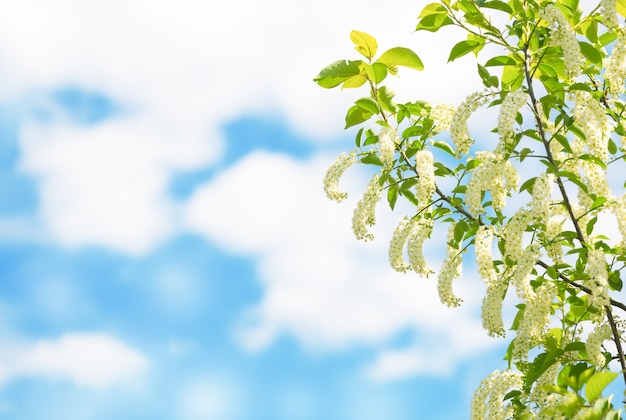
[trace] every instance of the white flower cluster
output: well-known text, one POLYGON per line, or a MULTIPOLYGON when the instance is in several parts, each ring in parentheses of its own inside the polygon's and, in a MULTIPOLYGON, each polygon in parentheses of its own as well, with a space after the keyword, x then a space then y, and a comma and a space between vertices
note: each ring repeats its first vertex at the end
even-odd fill
POLYGON ((532 201, 531 203, 532 215, 537 221, 545 222, 549 217, 551 201, 551 193, 554 180, 554 175, 552 174, 542 173, 535 181, 532 191, 532 201))
POLYGON ((379 157, 383 164, 386 168, 390 168, 393 164, 395 151, 395 147, 399 140, 396 129, 392 127, 388 126, 383 126, 378 136, 379 144, 379 157))
POLYGON ((500 420, 512 418, 514 413, 512 405, 503 401, 505 395, 512 389, 517 389, 521 390, 523 385, 523 377, 521 373, 510 370, 495 371, 486 377, 475 391, 471 403, 471 420, 483 420, 487 419, 494 420, 500 420))
POLYGON ((606 266, 605 254, 602 249, 593 249, 588 251, 587 260, 587 273, 591 276, 589 280, 585 281, 585 285, 591 290, 590 300, 590 304, 603 311, 604 306, 608 305, 610 301, 609 295, 608 274, 606 266))
POLYGON ((546 387, 554 384, 561 366, 559 363, 554 363, 537 379, 529 396, 529 400, 535 404, 539 409, 533 418, 540 420, 564 420, 565 416, 561 412, 562 410, 559 406, 565 401, 565 396, 547 391, 546 387))
POLYGON ((526 305, 524 311, 522 319, 518 327, 513 349, 513 357, 521 359, 526 359, 528 353, 534 345, 542 340, 546 331, 549 327, 551 311, 551 305, 557 291, 555 285, 550 282, 545 282, 537 288, 536 292, 527 293, 526 305))
POLYGON ((617 43, 613 47, 609 56, 605 58, 603 65, 605 69, 604 78, 607 83, 610 92, 614 97, 618 97, 626 91, 624 80, 626 79, 626 31, 622 28, 618 33, 617 43))
POLYGON ((449 307, 456 307, 460 305, 461 299, 455 296, 452 287, 452 281, 457 278, 461 277, 462 273, 462 255, 459 249, 451 245, 454 240, 454 229, 455 225, 451 224, 449 228, 447 254, 438 277, 438 291, 441 303, 449 307))
POLYGON ((562 217, 558 216, 554 216, 549 218, 546 226, 545 237, 546 235, 546 242, 545 249, 547 254, 554 262, 558 263, 562 262, 563 256, 563 249, 561 243, 553 240, 562 232, 565 219, 562 217))
POLYGON ((456 148, 456 153, 457 157, 467 154, 473 142, 470 135, 467 123, 469 118, 474 111, 489 101, 492 95, 491 91, 480 91, 473 93, 464 99, 457 109, 452 118, 452 121, 449 129, 452 140, 456 148))
POLYGON ((400 222, 393 233, 389 249, 389 259, 391 267, 398 272, 405 272, 411 269, 410 265, 406 263, 403 256, 404 252, 404 247, 406 243, 408 235, 410 231, 412 223, 412 219, 407 216, 405 216, 400 222))
POLYGON ((511 283, 515 286, 517 295, 520 300, 524 302, 528 302, 534 297, 534 292, 530 283, 530 274, 534 268, 539 258, 539 254, 536 245, 531 244, 524 250, 519 258, 518 258, 516 266, 511 277, 511 283))
POLYGON ((494 268, 492 254, 493 228, 488 226, 481 226, 478 230, 475 237, 475 253, 476 261, 480 275, 486 285, 494 283, 497 279, 497 274, 494 268))
MULTIPOLYGON (((612 194, 608 183, 606 170, 601 167, 596 163, 587 161, 580 161, 580 168, 584 170, 585 175, 582 179, 586 186, 589 194, 594 194, 598 196, 602 196, 610 199, 612 194)), ((586 198, 580 201, 581 203, 591 205, 591 200, 586 198)))
POLYGON ((614 199, 610 205, 610 207, 616 218, 618 224, 618 228, 622 238, 619 244, 620 247, 625 248, 626 246, 626 194, 618 199, 614 199))
POLYGON ((585 345, 586 351, 590 362, 599 367, 603 367, 606 363, 606 359, 602 351, 602 344, 604 341, 612 338, 612 331, 609 324, 597 324, 593 331, 589 333, 585 345))
POLYGON ((514 166, 510 161, 501 159, 492 152, 485 151, 476 153, 476 157, 481 163, 471 171, 472 176, 467 186, 466 193, 466 202, 468 210, 472 213, 478 215, 485 212, 482 202, 482 193, 488 190, 491 194, 492 207, 497 210, 502 210, 506 204, 506 197, 509 192, 517 189, 519 180, 519 176, 514 166))
POLYGON ((354 164, 355 160, 355 153, 346 154, 344 151, 328 169, 323 182, 324 186, 324 190, 328 198, 334 201, 339 202, 348 197, 348 194, 339 190, 338 185, 340 178, 348 168, 354 164))
POLYGON ((353 231, 357 239, 367 241, 373 239, 373 235, 368 232, 367 226, 373 226, 375 223, 375 207, 381 197, 382 191, 382 187, 379 182, 379 178, 378 174, 375 174, 370 181, 362 198, 357 204, 354 210, 352 221, 352 225, 353 231))
POLYGON ((449 130, 452 124, 453 118, 456 111, 456 107, 452 104, 448 103, 441 103, 434 106, 433 105, 430 115, 434 121, 435 125, 435 129, 437 132, 449 130))
POLYGON ((424 243, 430 236, 433 226, 433 220, 419 217, 410 218, 406 215, 400 222, 395 230, 391 240, 389 251, 389 258, 390 264, 394 270, 401 272, 405 272, 412 269, 419 274, 427 277, 434 272, 429 266, 423 254, 423 247, 424 243), (410 265, 404 261, 404 249, 406 245, 410 265))
POLYGON ((501 149, 513 136, 514 132, 513 127, 515 122, 515 118, 518 112, 525 103, 528 95, 522 90, 516 90, 508 93, 501 105, 498 121, 497 129, 499 134, 501 142, 497 149, 501 149))
POLYGON ((553 4, 548 4, 540 13, 540 17, 547 21, 553 31, 550 37, 551 43, 562 48, 564 63, 568 71, 568 74, 571 79, 575 79, 580 73, 584 59, 575 33, 571 30, 565 17, 559 8, 553 4))
POLYGON ((436 188, 435 182, 434 163, 434 157, 430 151, 423 149, 416 153, 415 158, 415 165, 417 170, 418 176, 416 187, 416 199, 420 206, 424 207, 428 205, 431 201, 436 188))
POLYGON ((506 241, 505 244, 505 255, 514 261, 518 261, 521 257, 524 251, 523 244, 523 234, 526 228, 530 223, 532 219, 532 214, 528 209, 520 208, 509 220, 506 227, 505 234, 506 241))
POLYGON ((619 26, 616 11, 616 6, 617 0, 600 0, 600 12, 603 18, 605 25, 610 28, 614 28, 619 26))
POLYGON ((407 251, 410 263, 414 271, 421 275, 428 277, 433 271, 429 266, 423 254, 423 247, 425 240, 429 238, 433 227, 433 219, 418 218, 414 222, 407 239, 407 251))
POLYGON ((493 266, 492 249, 493 232, 491 227, 481 226, 478 230, 475 237, 475 255, 479 273, 484 282, 487 286, 487 290, 483 299, 481 311, 483 328, 487 331, 490 336, 504 336, 504 326, 502 318, 502 306, 506 284, 503 279, 499 278, 493 266))
POLYGON ((608 143, 610 135, 614 128, 615 124, 604 111, 600 104, 589 92, 583 91, 575 91, 573 94, 575 105, 572 113, 575 119, 576 125, 581 128, 585 136, 589 153, 605 162, 608 160, 608 143))

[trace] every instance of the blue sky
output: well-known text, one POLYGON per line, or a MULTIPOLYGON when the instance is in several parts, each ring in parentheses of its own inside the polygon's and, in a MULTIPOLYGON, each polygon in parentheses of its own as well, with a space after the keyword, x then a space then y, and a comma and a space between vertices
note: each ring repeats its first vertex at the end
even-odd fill
MULTIPOLYGON (((0 419, 179 419, 254 420, 467 418, 472 390, 492 370, 504 367, 502 342, 485 337, 478 314, 482 286, 470 268, 458 290, 466 305, 453 311, 438 304, 435 280, 393 273, 386 261, 386 247, 395 223, 402 216, 382 209, 374 243, 360 244, 351 236, 351 210, 367 180, 362 170, 351 171, 344 183, 352 198, 340 206, 326 200, 321 189, 324 171, 340 151, 351 148, 354 132, 342 131, 344 111, 359 92, 323 91, 310 80, 326 63, 355 54, 347 36, 352 28, 370 32, 389 47, 403 45, 416 49, 428 66, 424 74, 402 74, 395 87, 405 98, 457 102, 478 86, 475 79, 454 77, 473 63, 461 61, 443 69, 451 39, 411 33, 423 2, 399 1, 381 11, 377 2, 215 1, 55 1, 27 0, 4 6, 0 21, 0 341, 0 419)), ((436 266, 443 258, 442 235, 434 235, 431 254, 436 266)))

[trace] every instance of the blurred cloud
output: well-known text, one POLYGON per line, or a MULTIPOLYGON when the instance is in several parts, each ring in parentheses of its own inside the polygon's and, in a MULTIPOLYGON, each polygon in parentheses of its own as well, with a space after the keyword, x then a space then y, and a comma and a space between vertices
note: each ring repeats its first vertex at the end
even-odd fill
MULTIPOLYGON (((262 350, 284 333, 294 336, 308 348, 318 350, 342 349, 356 345, 378 346, 383 350, 366 375, 374 380, 387 380, 419 373, 447 375, 457 363, 481 350, 501 344, 483 334, 477 312, 480 280, 467 277, 459 292, 467 299, 466 305, 456 310, 447 309, 439 302, 435 280, 393 273, 386 261, 386 247, 396 216, 384 211, 384 204, 380 205, 379 222, 386 233, 369 245, 357 242, 350 231, 351 204, 334 205, 322 196, 321 183, 326 158, 317 156, 308 161, 297 161, 283 155, 258 152, 248 156, 196 191, 189 202, 185 214, 190 228, 232 251, 257 258, 259 276, 265 288, 264 299, 243 317, 239 332, 241 343, 251 350, 262 350), (407 328, 428 338, 415 340, 407 349, 399 350, 388 344, 407 328)), ((432 247, 444 247, 443 236, 433 235, 432 247)), ((345 186, 351 189, 358 178, 364 186, 366 180, 358 176, 353 180, 347 177, 345 186)))
POLYGON ((122 384, 137 378, 148 366, 148 361, 141 353, 115 338, 107 334, 101 333, 67 333, 56 339, 44 339, 29 343, 18 342, 7 345, 0 355, 0 377, 3 383, 22 377, 38 377, 55 380, 65 380, 70 381, 79 386, 91 388, 104 389, 122 384))

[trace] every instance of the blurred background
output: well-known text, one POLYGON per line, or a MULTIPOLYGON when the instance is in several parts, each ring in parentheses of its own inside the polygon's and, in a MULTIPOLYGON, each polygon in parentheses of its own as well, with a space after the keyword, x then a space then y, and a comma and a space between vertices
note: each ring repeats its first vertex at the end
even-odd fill
MULTIPOLYGON (((427 67, 422 73, 401 68, 400 77, 389 82, 399 102, 419 99, 457 103, 480 86, 470 56, 444 67, 451 46, 463 36, 451 29, 438 34, 413 33, 424 1, 399 0, 385 5, 375 1, 199 0, 23 0, 0 3, 0 26, 0 419, 54 419, 379 420, 468 418, 471 395, 481 379, 494 369, 503 368, 504 342, 486 337, 478 314, 483 287, 469 264, 456 290, 466 303, 453 311, 439 304, 435 279, 394 273, 387 263, 387 245, 394 228, 406 206, 391 214, 381 203, 375 242, 356 242, 349 227, 352 209, 367 184, 368 175, 355 167, 341 182, 351 199, 339 205, 326 200, 322 190, 323 173, 341 151, 352 149, 356 129, 342 130, 348 105, 367 91, 324 90, 311 81, 324 66, 338 59, 358 59, 348 35, 353 28, 377 37, 381 51, 398 45, 413 48, 427 67)), ((445 255, 445 232, 436 232, 428 248, 435 269, 445 255)))

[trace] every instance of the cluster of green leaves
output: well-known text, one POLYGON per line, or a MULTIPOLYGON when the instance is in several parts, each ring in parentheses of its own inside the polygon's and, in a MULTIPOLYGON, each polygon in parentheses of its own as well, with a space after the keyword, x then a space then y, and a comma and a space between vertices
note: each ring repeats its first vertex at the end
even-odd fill
MULTIPOLYGON (((550 311, 556 325, 534 344, 527 358, 516 358, 513 353, 514 337, 504 359, 524 374, 524 389, 513 390, 504 398, 515 406, 518 418, 531 418, 540 407, 533 407, 527 397, 543 373, 556 365, 560 368, 555 383, 544 390, 563 396, 563 402, 556 410, 569 419, 585 408, 585 419, 621 418, 620 411, 602 393, 615 378, 622 375, 626 385, 626 361, 620 345, 623 341, 612 315, 614 309, 626 310, 626 306, 615 300, 605 307, 593 306, 590 298, 588 262, 589 251, 601 249, 606 257, 610 293, 622 292, 621 272, 626 266, 626 251, 596 231, 596 225, 613 199, 593 193, 583 175, 571 169, 571 162, 587 162, 605 171, 623 172, 626 153, 618 139, 626 134, 624 98, 612 96, 604 79, 605 60, 616 42, 619 29, 608 27, 607 19, 599 5, 584 14, 578 0, 442 0, 425 6, 419 15, 416 31, 437 32, 448 25, 464 29, 467 36, 452 46, 447 62, 471 55, 475 56, 477 75, 491 96, 487 107, 497 109, 509 92, 521 89, 528 94, 527 112, 517 114, 515 136, 506 145, 502 158, 518 166, 528 158, 538 162, 539 171, 524 173, 521 185, 514 194, 532 194, 535 182, 542 173, 553 174, 558 193, 553 206, 560 206, 569 219, 564 229, 555 237, 547 237, 545 220, 530 221, 524 236, 543 249, 557 243, 566 251, 563 260, 546 262, 544 253, 533 269, 531 285, 535 290, 546 282, 552 282, 558 290, 550 311), (575 154, 571 147, 574 141, 587 142, 585 131, 573 115, 572 94, 578 91, 586 92, 601 105, 603 112, 614 121, 614 132, 608 142, 608 160, 604 161, 591 153, 575 154), (573 79, 564 61, 564 50, 552 41, 554 29, 540 15, 547 5, 556 5, 575 34, 583 59, 579 74, 573 79), (606 348, 607 361, 613 360, 622 365, 592 366, 584 342, 580 337, 584 325, 589 325, 603 317, 619 333, 613 337, 615 350, 606 348), (590 201, 583 214, 575 214, 573 200, 577 195, 590 201), (499 54, 482 58, 485 45, 498 46, 499 54), (553 156, 552 144, 559 144, 567 158, 553 156), (491 22, 505 19, 509 22, 500 28, 491 22)), ((369 88, 368 96, 358 99, 349 109, 345 119, 347 128, 367 122, 397 128, 400 140, 396 145, 394 164, 390 167, 383 165, 375 146, 379 140, 374 128, 364 127, 358 130, 355 141, 360 162, 381 168, 380 184, 387 190, 387 200, 392 209, 401 197, 416 206, 416 215, 454 224, 454 236, 449 244, 461 252, 473 246, 476 233, 483 224, 494 228, 499 256, 494 256, 493 267, 508 283, 517 263, 505 255, 506 236, 502 234, 514 213, 494 208, 489 191, 482 194, 483 214, 473 214, 467 209, 465 193, 474 170, 482 165, 479 155, 458 156, 448 136, 439 131, 432 105, 422 100, 395 104, 393 92, 382 84, 389 75, 397 75, 399 65, 421 71, 424 66, 417 54, 408 48, 393 47, 376 58, 378 45, 373 36, 354 30, 349 37, 365 60, 339 60, 324 68, 314 80, 323 88, 369 88), (415 154, 426 147, 435 157, 436 194, 429 203, 419 203, 414 192, 419 177, 414 158, 415 154)), ((515 333, 524 317, 526 305, 520 302, 511 329, 515 333)), ((626 17, 626 0, 616 0, 616 12, 626 17)))

